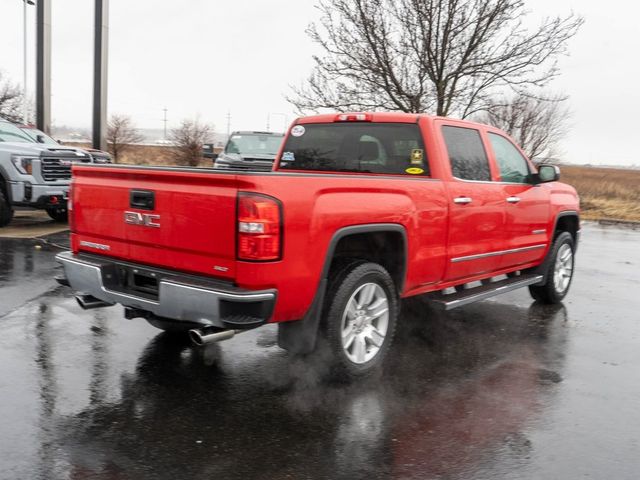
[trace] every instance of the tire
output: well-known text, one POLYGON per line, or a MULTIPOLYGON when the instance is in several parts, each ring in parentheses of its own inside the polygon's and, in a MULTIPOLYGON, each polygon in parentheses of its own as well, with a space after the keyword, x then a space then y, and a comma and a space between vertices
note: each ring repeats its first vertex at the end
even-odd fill
POLYGON ((64 223, 68 221, 68 211, 66 207, 48 207, 46 210, 47 213, 54 221, 64 223))
POLYGON ((8 225, 11 221, 13 219, 14 211, 12 207, 9 203, 5 194, 3 190, 0 187, 0 228, 8 225))
POLYGON ((327 342, 332 354, 333 373, 338 378, 351 379, 368 375, 382 364, 391 345, 396 328, 398 311, 398 298, 393 280, 387 271, 380 264, 365 262, 356 262, 348 265, 331 278, 322 321, 327 342))
POLYGON ((546 273, 546 281, 545 285, 537 285, 529 286, 529 290, 532 297, 538 301, 547 304, 557 304, 561 302, 567 294, 571 285, 575 264, 575 253, 573 237, 569 232, 562 232, 556 238, 549 253, 549 260, 546 273))

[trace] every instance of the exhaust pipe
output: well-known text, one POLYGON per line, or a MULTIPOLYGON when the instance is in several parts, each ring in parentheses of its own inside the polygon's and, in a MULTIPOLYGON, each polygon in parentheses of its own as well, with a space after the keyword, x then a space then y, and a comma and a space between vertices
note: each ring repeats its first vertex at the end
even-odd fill
POLYGON ((198 329, 192 329, 188 331, 191 341, 197 346, 203 346, 209 344, 218 342, 229 339, 235 336, 237 330, 220 330, 213 327, 205 327, 198 329))
POLYGON ((78 303, 84 310, 88 310, 98 308, 113 306, 114 304, 103 301, 91 295, 77 295, 75 298, 78 303))

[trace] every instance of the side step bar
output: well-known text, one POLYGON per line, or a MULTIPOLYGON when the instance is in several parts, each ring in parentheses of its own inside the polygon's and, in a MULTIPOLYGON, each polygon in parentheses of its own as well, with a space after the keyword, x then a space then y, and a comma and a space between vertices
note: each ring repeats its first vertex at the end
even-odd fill
POLYGON ((451 294, 438 294, 431 297, 429 301, 434 307, 443 310, 449 310, 483 300, 527 286, 536 284, 542 282, 544 277, 542 275, 526 274, 473 288, 451 294))

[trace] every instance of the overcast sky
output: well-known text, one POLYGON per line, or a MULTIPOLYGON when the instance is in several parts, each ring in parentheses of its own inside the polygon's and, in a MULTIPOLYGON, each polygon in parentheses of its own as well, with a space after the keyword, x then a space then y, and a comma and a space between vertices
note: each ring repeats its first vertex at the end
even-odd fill
MULTIPOLYGON (((231 111, 231 129, 265 129, 270 114, 272 129, 281 129, 294 118, 293 109, 284 98, 292 84, 297 85, 305 79, 313 66, 312 54, 319 52, 305 34, 305 29, 317 16, 313 0, 192 0, 186 1, 110 0, 109 90, 109 112, 131 115, 138 127, 162 128, 163 107, 168 109, 169 126, 175 126, 181 119, 197 117, 215 125, 217 132, 226 132, 226 114, 231 111)), ((562 146, 565 160, 577 163, 640 165, 640 159, 631 141, 638 134, 634 119, 640 109, 638 81, 640 77, 638 18, 640 7, 626 0, 528 0, 529 8, 538 16, 565 15, 573 10, 586 18, 586 24, 570 44, 571 55, 561 60, 562 76, 554 83, 554 90, 570 95, 571 131, 562 146)), ((91 109, 93 0, 53 0, 52 25, 53 58, 52 62, 53 122, 57 124, 89 128, 91 109)), ((22 0, 0 0, 0 69, 19 83, 22 78, 22 0)), ((29 89, 34 92, 35 7, 29 7, 29 89)))

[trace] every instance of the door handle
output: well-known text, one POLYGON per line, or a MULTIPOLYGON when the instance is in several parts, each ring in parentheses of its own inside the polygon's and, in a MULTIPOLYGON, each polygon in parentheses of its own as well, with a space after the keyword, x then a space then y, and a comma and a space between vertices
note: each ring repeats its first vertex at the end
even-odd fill
POLYGON ((521 200, 519 197, 515 196, 511 196, 506 199, 506 200, 508 203, 515 204, 519 203, 521 200))
POLYGON ((469 204, 472 202, 472 198, 468 197, 458 197, 454 199, 454 203, 456 204, 460 204, 464 205, 469 204))
POLYGON ((137 190, 130 190, 130 207, 133 208, 145 210, 155 210, 155 191, 137 190))

